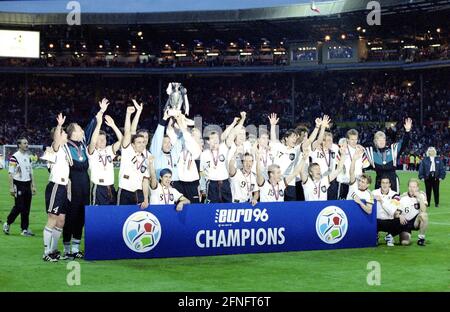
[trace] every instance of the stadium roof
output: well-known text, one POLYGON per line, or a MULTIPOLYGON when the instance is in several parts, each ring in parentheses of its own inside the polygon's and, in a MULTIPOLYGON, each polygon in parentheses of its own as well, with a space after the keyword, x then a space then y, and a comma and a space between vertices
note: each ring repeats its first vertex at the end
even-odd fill
MULTIPOLYGON (((237 22, 259 20, 277 20, 308 17, 329 17, 352 12, 365 11, 368 1, 362 0, 343 0, 321 1, 299 0, 255 0, 251 1, 233 0, 220 1, 202 0, 189 1, 169 0, 156 0, 150 1, 136 0, 132 1, 114 0, 78 0, 81 8, 81 24, 158 24, 181 23, 224 22, 237 22)), ((54 0, 36 1, 0 1, 0 24, 33 25, 66 24, 66 18, 69 11, 67 7, 68 1, 54 0)), ((450 1, 402 0, 380 0, 382 13, 393 12, 403 12, 411 10, 430 10, 449 5, 450 1)))

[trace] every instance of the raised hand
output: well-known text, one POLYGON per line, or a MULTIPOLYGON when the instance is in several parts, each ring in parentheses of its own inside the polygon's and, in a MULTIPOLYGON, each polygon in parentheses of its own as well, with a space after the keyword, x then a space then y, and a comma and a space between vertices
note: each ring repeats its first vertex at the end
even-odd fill
POLYGON ((143 109, 143 103, 139 104, 138 103, 135 99, 132 99, 133 104, 137 111, 142 111, 143 109))
POLYGON ((325 128, 329 128, 329 127, 331 120, 328 115, 324 115, 322 119, 322 121, 321 125, 325 127, 325 128))
POLYGON ((115 123, 112 117, 108 115, 105 116, 105 121, 106 125, 110 127, 114 127, 115 125, 115 123))
POLYGON ((136 111, 135 107, 131 106, 128 106, 126 112, 126 113, 131 115, 132 114, 136 111))
POLYGON ((322 123, 322 119, 320 118, 316 118, 315 121, 316 127, 320 127, 322 123))
POLYGON ((408 132, 411 130, 412 126, 412 119, 410 118, 406 118, 405 120, 404 127, 407 133, 408 132))
POLYGON ((100 109, 102 113, 106 112, 107 109, 110 103, 106 98, 103 98, 99 103, 100 109))
POLYGON ((233 124, 237 124, 240 119, 239 117, 234 117, 233 124))
POLYGON ((246 113, 247 112, 243 111, 241 112, 240 113, 241 119, 247 118, 246 117, 246 113))
POLYGON ((277 114, 275 113, 271 113, 268 118, 270 122, 270 125, 273 126, 277 125, 278 121, 279 123, 279 118, 277 118, 277 114))
POLYGON ((62 126, 64 124, 66 117, 67 116, 63 116, 62 113, 59 113, 57 117, 57 120, 58 126, 62 126))

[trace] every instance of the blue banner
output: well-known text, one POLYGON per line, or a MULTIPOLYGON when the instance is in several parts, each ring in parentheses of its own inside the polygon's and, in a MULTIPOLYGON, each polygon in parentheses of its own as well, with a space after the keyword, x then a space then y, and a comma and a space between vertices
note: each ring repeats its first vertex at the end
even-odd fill
POLYGON ((182 212, 176 212, 174 205, 166 205, 150 206, 143 211, 137 206, 86 206, 85 243, 85 260, 93 260, 198 256, 268 252, 277 252, 326 249, 376 247, 376 213, 366 214, 354 201, 318 201, 309 202, 258 203, 254 208, 249 203, 236 204, 194 204, 186 205, 182 212))

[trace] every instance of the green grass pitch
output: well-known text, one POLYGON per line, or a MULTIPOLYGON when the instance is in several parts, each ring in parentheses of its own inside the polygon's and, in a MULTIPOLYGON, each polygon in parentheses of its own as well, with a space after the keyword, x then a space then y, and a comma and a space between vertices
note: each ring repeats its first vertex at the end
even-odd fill
MULTIPOLYGON (((67 262, 46 263, 41 260, 43 246, 42 239, 42 230, 46 220, 44 209, 44 190, 47 182, 48 174, 46 170, 34 170, 38 187, 38 193, 33 200, 29 227, 36 233, 36 237, 23 237, 19 235, 20 226, 19 219, 11 226, 11 235, 7 236, 0 232, 0 291, 450 291, 450 183, 448 178, 441 185, 441 202, 439 208, 435 208, 433 203, 429 209, 430 221, 426 247, 416 246, 417 232, 413 232, 413 244, 407 247, 399 246, 388 248, 383 241, 379 247, 373 248, 321 251, 312 251, 204 257, 136 260, 94 261, 80 261, 81 277, 81 285, 71 287, 67 283, 67 262), (379 261, 381 270, 381 286, 369 286, 366 281, 368 271, 367 266, 369 261, 379 261)), ((0 219, 4 221, 11 208, 13 201, 8 193, 7 170, 0 170, 0 219)), ((407 178, 417 177, 417 172, 400 172, 402 191, 405 191, 407 178)))

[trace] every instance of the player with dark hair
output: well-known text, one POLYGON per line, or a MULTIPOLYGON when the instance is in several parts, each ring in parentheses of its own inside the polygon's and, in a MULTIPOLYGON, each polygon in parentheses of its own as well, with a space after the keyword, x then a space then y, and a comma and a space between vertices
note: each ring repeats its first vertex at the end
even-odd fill
POLYGON ((377 232, 386 232, 385 240, 388 246, 390 247, 394 246, 394 237, 400 233, 401 225, 406 223, 404 216, 396 217, 396 213, 400 206, 400 198, 399 194, 391 189, 390 177, 384 176, 381 179, 381 186, 379 189, 375 189, 372 193, 376 201, 377 225, 377 232))
POLYGON ((115 124, 113 119, 109 116, 105 116, 106 124, 114 130, 117 140, 114 144, 107 146, 107 140, 106 133, 100 129, 103 121, 103 112, 99 111, 96 116, 97 123, 92 135, 91 141, 88 147, 88 155, 90 171, 90 177, 92 184, 92 188, 91 205, 113 205, 117 202, 114 184, 114 169, 113 160, 116 156, 116 154, 120 147, 123 135, 115 124))
MULTIPOLYGON (((71 196, 69 203, 69 208, 67 211, 65 223, 63 231, 64 255, 70 258, 77 259, 84 258, 84 254, 80 249, 81 240, 85 221, 85 206, 90 204, 90 181, 88 172, 89 166, 88 153, 87 146, 90 142, 92 132, 96 125, 96 118, 94 117, 89 123, 85 131, 76 123, 69 124, 66 129, 68 137, 67 145, 70 168, 69 185, 71 196)), ((110 103, 105 99, 99 102, 100 111, 105 112, 110 103)))
POLYGON ((141 208, 146 208, 149 203, 149 180, 148 159, 150 155, 146 148, 144 136, 139 134, 132 136, 131 133, 131 115, 136 111, 135 107, 131 106, 127 108, 125 121, 124 132, 121 147, 121 157, 119 175, 119 187, 117 197, 117 205, 133 205, 140 204, 141 208))
POLYGON ((58 125, 51 131, 51 135, 53 142, 49 151, 43 158, 48 161, 49 171, 50 171, 49 180, 45 192, 46 213, 48 217, 46 226, 43 231, 44 252, 43 256, 43 260, 49 262, 55 262, 61 259, 67 259, 68 255, 65 254, 61 255, 57 248, 59 239, 62 233, 65 222, 65 218, 71 197, 69 185, 70 164, 69 163, 69 149, 67 145, 67 134, 62 127, 65 121, 65 117, 60 113, 57 118, 58 125))
POLYGON ((33 176, 33 172, 28 147, 28 140, 22 137, 17 140, 18 151, 12 155, 9 161, 9 176, 10 194, 14 197, 15 203, 3 226, 3 232, 9 235, 10 227, 20 213, 21 216, 21 236, 35 236, 30 229, 29 231, 29 218, 32 196, 36 194, 36 188, 33 176))
POLYGON ((207 200, 212 203, 232 202, 232 195, 229 181, 228 164, 228 158, 229 148, 225 142, 221 142, 217 132, 210 132, 208 141, 209 147, 203 151, 200 157, 200 169, 201 175, 204 175, 206 180, 206 188, 207 200))
POLYGON ((154 158, 153 156, 150 156, 148 160, 149 165, 150 177, 150 205, 167 205, 176 204, 176 211, 182 211, 184 206, 185 205, 190 203, 189 199, 188 199, 181 193, 178 190, 171 186, 172 180, 172 174, 171 170, 166 168, 161 170, 159 173, 160 176, 159 181, 156 177, 156 172, 153 164, 154 158))

